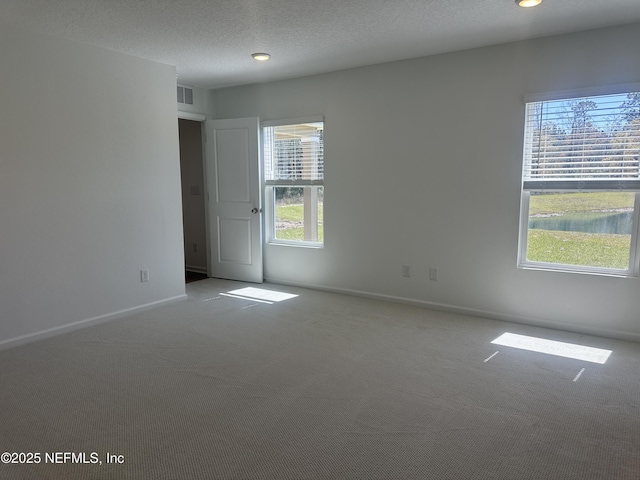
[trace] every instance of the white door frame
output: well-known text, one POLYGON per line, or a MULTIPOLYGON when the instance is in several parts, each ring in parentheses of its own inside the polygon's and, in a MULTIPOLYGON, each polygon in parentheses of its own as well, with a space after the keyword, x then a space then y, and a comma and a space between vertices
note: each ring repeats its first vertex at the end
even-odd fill
MULTIPOLYGON (((201 134, 200 135, 202 156, 202 172, 205 192, 202 192, 205 197, 204 203, 205 211, 204 217, 205 235, 206 265, 207 277, 211 277, 210 260, 210 243, 208 221, 208 203, 206 199, 206 168, 205 127, 205 123, 207 119, 207 115, 190 112, 178 111, 177 114, 177 119, 190 120, 200 123, 201 134)), ((183 255, 185 247, 187 246, 183 246, 183 255)), ((185 258, 185 269, 186 267, 186 256, 185 258)))

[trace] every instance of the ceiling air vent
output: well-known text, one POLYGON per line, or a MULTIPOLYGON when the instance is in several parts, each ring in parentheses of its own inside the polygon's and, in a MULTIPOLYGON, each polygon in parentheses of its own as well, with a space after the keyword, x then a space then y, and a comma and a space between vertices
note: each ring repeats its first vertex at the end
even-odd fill
POLYGON ((181 86, 177 86, 177 102, 184 104, 193 105, 193 89, 188 87, 181 86))

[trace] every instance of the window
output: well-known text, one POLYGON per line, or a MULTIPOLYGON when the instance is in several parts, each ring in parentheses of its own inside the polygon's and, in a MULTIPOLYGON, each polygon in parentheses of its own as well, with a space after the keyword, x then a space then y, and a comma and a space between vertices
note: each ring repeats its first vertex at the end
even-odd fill
POLYGON ((519 256, 518 265, 522 267, 625 276, 637 276, 637 241, 640 181, 640 88, 622 93, 535 101, 526 104, 525 139, 524 145, 519 256))
POLYGON ((283 124, 263 124, 262 133, 265 182, 265 200, 267 224, 267 238, 270 243, 275 243, 317 247, 322 246, 324 237, 323 224, 324 176, 324 123, 321 119, 315 118, 308 121, 304 120, 283 124))

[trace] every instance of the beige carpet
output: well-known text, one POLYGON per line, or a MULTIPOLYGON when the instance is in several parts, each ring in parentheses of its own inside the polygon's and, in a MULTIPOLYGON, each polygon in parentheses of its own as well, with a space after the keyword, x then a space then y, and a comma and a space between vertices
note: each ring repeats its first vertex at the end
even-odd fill
POLYGON ((0 464, 0 479, 269 479, 640 479, 640 344, 503 323, 394 304, 275 285, 252 286, 299 295, 283 301, 257 301, 224 294, 248 285, 210 279, 188 284, 189 301, 0 352, 0 452, 31 452, 40 454, 40 464, 0 464), (492 339, 508 332, 613 350, 606 364, 598 364, 491 344, 492 339), (112 457, 125 463, 106 463, 107 451, 112 457))

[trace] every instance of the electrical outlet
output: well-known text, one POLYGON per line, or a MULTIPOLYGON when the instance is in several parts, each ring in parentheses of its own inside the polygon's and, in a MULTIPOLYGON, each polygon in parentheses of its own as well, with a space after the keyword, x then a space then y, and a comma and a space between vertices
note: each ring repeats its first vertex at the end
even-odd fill
POLYGON ((406 265, 403 265, 402 268, 402 276, 405 277, 410 277, 410 266, 406 265))
POLYGON ((148 282, 149 280, 149 271, 148 269, 144 269, 140 271, 140 274, 141 282, 148 282))
POLYGON ((433 281, 437 281, 438 279, 438 272, 437 268, 431 267, 429 267, 429 279, 433 281))

